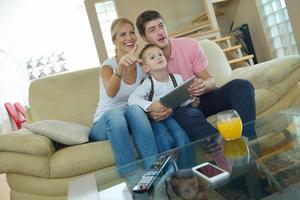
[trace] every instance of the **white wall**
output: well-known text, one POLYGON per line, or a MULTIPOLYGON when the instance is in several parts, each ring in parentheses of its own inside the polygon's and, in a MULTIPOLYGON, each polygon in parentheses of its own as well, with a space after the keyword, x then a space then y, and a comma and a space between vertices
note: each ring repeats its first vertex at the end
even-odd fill
MULTIPOLYGON (((249 25, 252 38, 255 49, 255 51, 259 61, 260 62, 266 61, 272 59, 272 48, 267 36, 264 31, 264 29, 255 0, 238 0, 239 4, 235 18, 235 23, 237 24, 248 23, 249 25)), ((287 8, 293 29, 298 47, 299 52, 300 50, 300 27, 299 22, 300 14, 299 10, 300 6, 300 0, 285 0, 287 8)), ((259 1, 261 0, 256 0, 259 1)))
POLYGON ((8 41, 14 53, 23 58, 38 57, 42 55, 49 55, 53 52, 58 53, 64 51, 65 53, 65 57, 68 61, 67 66, 70 70, 74 70, 86 67, 91 67, 99 65, 98 57, 96 51, 83 2, 83 0, 0 0, 0 37, 1 37, 8 41))
POLYGON ((152 9, 160 12, 164 18, 169 32, 175 31, 176 30, 191 23, 192 18, 201 13, 204 9, 203 0, 114 0, 118 11, 119 16, 127 17, 135 23, 137 16, 143 11, 152 9))
MULTIPOLYGON (((204 9, 203 0, 126 0, 115 0, 115 2, 119 16, 126 17, 135 22, 137 15, 145 10, 152 9, 158 10, 163 16, 169 32, 170 33, 184 26, 188 25, 193 17, 201 13, 204 9)), ((219 18, 218 21, 223 35, 228 35, 230 23, 234 20, 234 25, 238 26, 245 23, 249 25, 251 35, 258 61, 261 62, 272 59, 271 52, 269 48, 268 40, 264 31, 263 26, 255 0, 231 0, 227 2, 219 3, 224 5, 223 10, 226 14, 225 16, 219 18)), ((293 27, 298 45, 300 48, 300 27, 297 19, 299 19, 300 15, 298 9, 300 6, 300 0, 285 0, 287 5, 293 27)), ((99 0, 85 0, 91 3, 98 1, 99 0)), ((104 46, 99 46, 102 51, 106 51, 104 46)))
POLYGON ((240 0, 240 3, 238 8, 238 12, 236 16, 236 25, 244 23, 248 23, 254 47, 258 61, 261 62, 266 61, 271 59, 271 53, 268 46, 268 42, 263 28, 263 24, 260 18, 259 12, 257 8, 256 3, 254 0, 240 0))
MULTIPOLYGON (((201 14, 204 10, 204 6, 201 0, 138 0, 115 0, 115 4, 117 11, 119 17, 125 17, 132 21, 135 24, 136 19, 139 14, 146 10, 150 10, 150 9, 159 11, 162 15, 164 19, 169 33, 170 33, 190 24, 193 17, 201 14)), ((88 5, 87 9, 93 19, 90 21, 92 26, 94 27, 94 35, 97 45, 98 51, 101 54, 100 57, 103 57, 103 53, 100 52, 105 52, 105 46, 100 44, 104 43, 99 39, 101 34, 98 30, 98 21, 94 19, 96 15, 94 6, 94 4, 100 0, 85 0, 85 4, 88 5)), ((139 37, 139 48, 143 47, 144 43, 139 37)))
POLYGON ((255 0, 233 0, 228 2, 228 6, 221 10, 225 13, 225 17, 220 17, 219 24, 222 30, 222 33, 226 33, 228 36, 229 32, 228 32, 232 21, 234 21, 234 28, 243 24, 248 24, 253 44, 256 55, 258 62, 263 62, 271 59, 271 54, 268 46, 267 39, 264 32, 263 27, 258 11, 255 0))
POLYGON ((99 66, 99 62, 92 36, 85 8, 82 0, 0 0, 0 131, 4 132, 10 130, 10 125, 9 120, 3 105, 4 102, 19 102, 26 106, 28 102, 28 78, 25 63, 30 57, 39 58, 42 56, 50 56, 53 52, 57 54, 65 51, 64 57, 67 61, 65 67, 71 71, 91 67, 99 66))
MULTIPOLYGON (((205 10, 202 0, 154 0, 150 1, 146 0, 115 0, 119 16, 125 16, 135 22, 135 20, 138 14, 147 9, 154 9, 159 11, 164 16, 169 33, 189 24, 190 24, 192 18, 205 10)), ((231 22, 234 21, 234 26, 238 26, 245 23, 248 23, 257 58, 259 62, 270 60, 271 58, 265 34, 264 34, 262 22, 260 20, 259 14, 254 0, 233 0, 223 3, 219 3, 221 9, 226 15, 218 18, 220 28, 221 28, 222 35, 229 35, 229 27, 231 22)))

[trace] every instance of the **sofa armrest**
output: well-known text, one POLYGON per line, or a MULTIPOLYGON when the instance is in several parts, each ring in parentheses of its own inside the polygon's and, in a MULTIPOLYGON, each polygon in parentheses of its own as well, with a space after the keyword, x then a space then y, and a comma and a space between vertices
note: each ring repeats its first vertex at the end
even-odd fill
POLYGON ((239 68, 233 71, 231 79, 240 78, 249 80, 253 84, 255 89, 256 109, 256 114, 261 116, 281 110, 300 103, 300 91, 297 83, 300 79, 300 56, 288 56, 271 60, 269 61, 252 66, 247 67, 239 68))
POLYGON ((250 81, 251 81, 255 88, 269 88, 273 85, 280 82, 285 79, 292 73, 294 72, 298 69, 299 71, 300 65, 300 56, 294 55, 292 56, 287 56, 280 58, 275 59, 265 62, 252 66, 240 68, 237 69, 232 71, 232 75, 231 79, 239 78, 246 79, 250 81))
POLYGON ((0 134, 0 152, 11 152, 18 153, 29 154, 37 156, 51 156, 55 151, 53 144, 49 138, 39 135, 33 133, 26 129, 21 129, 19 130, 14 132, 2 134, 0 134))

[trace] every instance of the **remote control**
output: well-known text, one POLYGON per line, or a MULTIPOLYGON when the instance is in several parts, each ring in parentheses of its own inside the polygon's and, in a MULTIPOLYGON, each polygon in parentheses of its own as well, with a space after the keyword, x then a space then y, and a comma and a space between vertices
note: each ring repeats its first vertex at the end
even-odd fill
POLYGON ((159 174, 168 162, 172 156, 172 152, 168 152, 160 155, 158 158, 152 165, 145 173, 137 184, 137 185, 133 187, 132 191, 136 193, 143 193, 149 191, 153 183, 159 174))

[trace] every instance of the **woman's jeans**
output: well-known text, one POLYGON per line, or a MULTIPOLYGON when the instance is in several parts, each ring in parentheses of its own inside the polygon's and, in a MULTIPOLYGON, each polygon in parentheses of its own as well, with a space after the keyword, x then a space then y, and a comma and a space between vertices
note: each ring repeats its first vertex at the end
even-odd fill
POLYGON ((206 117, 211 115, 216 114, 221 111, 229 109, 235 109, 240 116, 243 123, 243 135, 249 138, 249 140, 256 138, 254 123, 255 117, 256 119, 255 101, 254 87, 249 81, 240 79, 236 79, 229 82, 223 86, 209 93, 200 96, 200 103, 198 108, 196 108, 189 106, 177 109, 175 113, 175 119, 182 127, 187 133, 190 139, 193 141, 209 136, 218 132, 219 131, 207 122, 206 117))
MULTIPOLYGON (((158 154, 157 150, 154 135, 150 123, 148 119, 138 106, 133 105, 128 107, 125 111, 120 109, 112 109, 104 113, 98 121, 94 123, 91 129, 89 137, 91 141, 101 141, 109 139, 113 150, 118 168, 121 175, 129 173, 133 170, 137 166, 133 164, 126 167, 123 166, 136 161, 135 156, 135 152, 133 146, 134 144, 137 151, 141 158, 145 158, 158 154), (131 133, 133 138, 133 145, 130 138, 129 133, 131 133)), ((148 163, 144 163, 146 168, 151 167, 149 166, 153 163, 149 161, 148 163)))
POLYGON ((190 143, 190 141, 186 133, 171 115, 167 118, 163 120, 159 121, 150 120, 152 128, 154 133, 159 154, 160 153, 167 151, 174 148, 180 147, 179 149, 178 160, 178 167, 182 169, 182 168, 191 167, 195 160, 194 149, 195 148, 191 147, 184 146, 190 143))

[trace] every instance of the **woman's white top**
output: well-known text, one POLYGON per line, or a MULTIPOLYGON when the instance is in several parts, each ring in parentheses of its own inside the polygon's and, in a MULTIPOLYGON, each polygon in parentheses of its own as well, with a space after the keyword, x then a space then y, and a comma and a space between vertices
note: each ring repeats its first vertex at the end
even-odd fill
MULTIPOLYGON (((130 94, 140 85, 141 81, 145 76, 139 64, 136 64, 136 70, 137 74, 135 83, 132 84, 128 84, 121 80, 120 85, 120 87, 116 95, 112 98, 108 96, 102 80, 101 75, 99 81, 100 81, 100 85, 99 100, 98 106, 94 115, 94 123, 101 118, 102 115, 107 111, 113 108, 118 108, 124 110, 128 107, 128 99, 130 94)), ((111 67, 114 72, 117 66, 117 62, 115 56, 104 61, 103 65, 102 66, 106 65, 111 67)))
MULTIPOLYGON (((143 82, 130 96, 128 101, 129 105, 131 105, 135 104, 139 106, 145 111, 147 112, 148 107, 156 100, 158 100, 163 96, 174 89, 174 86, 170 76, 168 82, 161 82, 157 81, 154 77, 152 77, 153 83, 153 91, 154 89, 153 97, 152 101, 148 101, 148 99, 151 89, 151 82, 149 78, 146 78, 143 82)), ((174 74, 174 76, 176 80, 178 86, 182 84, 184 82, 182 78, 179 74, 174 74)), ((187 103, 191 103, 190 101, 187 103)))

